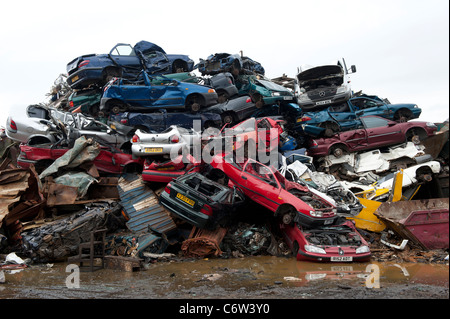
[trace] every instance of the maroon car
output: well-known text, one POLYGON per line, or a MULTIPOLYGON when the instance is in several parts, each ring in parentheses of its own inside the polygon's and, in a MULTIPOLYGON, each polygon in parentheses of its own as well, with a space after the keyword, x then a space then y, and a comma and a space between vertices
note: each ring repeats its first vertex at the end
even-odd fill
MULTIPOLYGON (((99 171, 115 174, 120 174, 124 172, 142 172, 144 158, 132 159, 132 154, 126 154, 112 148, 101 147, 99 155, 95 158, 93 162, 99 171)), ((55 160, 65 154, 70 148, 37 147, 36 147, 20 144, 20 154, 17 160, 18 167, 26 168, 33 164, 38 172, 43 170, 49 166, 55 160)))
POLYGON ((437 126, 429 122, 417 122, 413 121, 400 123, 376 116, 366 116, 360 118, 361 126, 357 129, 338 133, 331 137, 312 140, 309 146, 308 153, 309 156, 322 156, 333 155, 338 157, 350 152, 363 151, 403 143, 407 141, 411 141, 417 144, 428 137, 434 135, 437 130, 437 126))

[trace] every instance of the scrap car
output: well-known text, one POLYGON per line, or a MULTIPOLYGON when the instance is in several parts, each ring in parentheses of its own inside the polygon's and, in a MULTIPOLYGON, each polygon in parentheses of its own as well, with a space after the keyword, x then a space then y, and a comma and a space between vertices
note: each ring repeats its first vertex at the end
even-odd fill
POLYGON ((362 262, 370 260, 371 252, 368 243, 359 233, 351 221, 346 222, 336 225, 318 227, 313 229, 307 229, 297 224, 280 224, 280 229, 287 244, 288 244, 297 260, 302 261, 325 262, 362 262))
POLYGON ((355 97, 350 98, 347 102, 335 104, 330 106, 325 109, 312 112, 305 111, 303 115, 296 120, 302 125, 304 132, 312 136, 324 136, 328 137, 339 131, 354 130, 359 124, 358 118, 362 116, 373 115, 400 122, 405 122, 419 117, 422 111, 416 104, 409 104, 405 103, 397 104, 390 104, 387 101, 376 96, 360 95, 355 97))
POLYGON ((294 95, 290 90, 280 85, 279 85, 262 75, 239 75, 236 79, 235 83, 238 90, 238 95, 248 95, 251 97, 257 108, 261 108, 265 105, 278 104, 294 101, 294 95))
POLYGON ((212 113, 219 114, 221 118, 223 124, 227 124, 234 125, 249 118, 258 110, 252 100, 249 96, 241 96, 236 98, 228 100, 223 103, 219 103, 201 110, 200 113, 212 113))
MULTIPOLYGON (((100 172, 115 174, 130 173, 138 173, 142 172, 144 160, 141 158, 133 159, 131 154, 124 153, 108 145, 102 145, 99 154, 92 162, 100 172)), ((33 164, 39 174, 41 172, 59 158, 68 152, 70 148, 66 147, 55 147, 52 145, 46 145, 32 146, 24 144, 20 144, 20 153, 17 162, 18 166, 22 168, 27 168, 33 164)))
POLYGON ((240 158, 234 153, 216 155, 211 162, 211 166, 224 172, 229 179, 230 185, 239 187, 247 197, 270 210, 287 225, 293 221, 306 227, 315 227, 323 225, 330 225, 334 223, 337 217, 336 212, 336 207, 318 195, 313 193, 305 186, 288 181, 277 170, 251 159, 240 158))
POLYGON ((331 137, 315 139, 311 140, 308 151, 308 155, 317 157, 322 156, 326 156, 331 154, 337 157, 353 152, 374 149, 412 141, 417 144, 429 137, 434 135, 437 130, 437 126, 429 122, 416 122, 416 121, 400 123, 376 116, 364 116, 359 119, 360 125, 358 129, 349 131, 342 132, 331 137))
POLYGON ((178 155, 184 147, 190 148, 195 144, 201 142, 201 133, 196 131, 193 129, 187 129, 173 125, 167 129, 159 133, 150 133, 144 132, 138 129, 135 133, 131 140, 131 151, 133 155, 137 157, 140 156, 169 155, 178 155))
POLYGON ((191 154, 187 154, 183 157, 185 155, 181 154, 173 159, 161 160, 149 157, 145 158, 144 165, 142 173, 142 177, 143 181, 150 182, 168 183, 174 179, 186 174, 201 171, 204 163, 195 159, 191 154))
POLYGON ((205 176, 200 173, 197 172, 185 175, 171 181, 165 188, 160 197, 160 201, 163 206, 178 217, 199 228, 215 229, 219 225, 224 226, 232 218, 238 207, 242 205, 245 201, 245 195, 236 187, 229 187, 205 176))
POLYGON ((233 76, 237 77, 240 73, 246 73, 250 72, 251 74, 255 73, 259 74, 264 75, 265 71, 261 64, 253 60, 248 57, 242 56, 242 54, 217 53, 209 56, 205 59, 200 59, 199 63, 193 67, 199 71, 202 75, 214 75, 223 72, 230 72, 233 76))
MULTIPOLYGON (((304 111, 313 111, 321 108, 325 105, 328 105, 345 102, 352 96, 352 91, 350 85, 350 81, 348 78, 349 71, 346 66, 344 58, 335 64, 325 65, 314 67, 303 67, 297 75, 298 84, 300 93, 297 99, 298 103, 304 111)), ((356 72, 356 67, 352 64, 351 69, 352 73, 356 72)))
POLYGON ((134 47, 129 44, 117 43, 108 54, 89 54, 78 57, 69 62, 66 67, 68 75, 67 82, 71 88, 76 89, 84 88, 91 84, 105 85, 112 77, 134 78, 142 69, 146 69, 150 74, 167 74, 181 72, 189 72, 193 70, 194 62, 187 55, 167 54, 162 48, 157 45, 147 41, 139 41, 134 47))
POLYGON ((217 103, 218 96, 215 90, 211 87, 191 83, 183 82, 160 75, 156 76, 152 76, 143 70, 140 74, 143 80, 137 84, 130 82, 123 78, 114 78, 105 86, 103 95, 100 104, 100 111, 107 114, 112 113, 117 113, 129 111, 140 111, 147 112, 157 110, 162 108, 167 109, 179 109, 196 112, 200 110, 200 108, 209 106, 217 103))

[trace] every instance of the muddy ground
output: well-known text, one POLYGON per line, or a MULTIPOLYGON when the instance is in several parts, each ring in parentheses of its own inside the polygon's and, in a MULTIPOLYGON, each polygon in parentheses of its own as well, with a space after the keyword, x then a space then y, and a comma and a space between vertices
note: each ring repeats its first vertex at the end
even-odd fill
POLYGON ((179 261, 161 261, 146 265, 142 270, 133 272, 105 269, 90 272, 80 271, 79 276, 79 287, 74 287, 75 280, 72 271, 67 269, 68 263, 61 263, 42 265, 32 265, 22 270, 5 271, 5 283, 0 284, 0 295, 2 299, 164 299, 190 300, 237 299, 243 302, 247 299, 375 299, 449 299, 449 269, 447 264, 407 263, 383 262, 340 264, 322 264, 297 261, 293 258, 266 256, 224 259, 218 258, 196 260, 190 259, 179 261), (379 289, 375 284, 374 278, 379 278, 379 289))

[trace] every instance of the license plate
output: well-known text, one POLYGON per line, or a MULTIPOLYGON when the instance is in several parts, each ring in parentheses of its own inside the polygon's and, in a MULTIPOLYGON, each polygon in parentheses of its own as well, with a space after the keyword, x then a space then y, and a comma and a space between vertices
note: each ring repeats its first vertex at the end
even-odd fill
POLYGON ((176 198, 177 198, 191 206, 194 206, 195 203, 196 202, 191 199, 179 193, 177 193, 176 198))
POLYGON ((283 97, 284 100, 292 100, 293 98, 294 97, 286 96, 288 97, 283 97))
POLYGON ((74 76, 71 80, 72 84, 73 83, 79 79, 79 77, 78 76, 74 76))
POLYGON ((333 101, 330 100, 326 100, 322 101, 316 102, 316 105, 320 105, 329 104, 333 101))
POLYGON ((163 149, 161 148, 145 148, 144 151, 146 153, 158 153, 162 152, 163 149))
POLYGON ((331 257, 331 261, 334 262, 349 262, 353 260, 352 257, 353 256, 338 256, 334 257, 331 257))

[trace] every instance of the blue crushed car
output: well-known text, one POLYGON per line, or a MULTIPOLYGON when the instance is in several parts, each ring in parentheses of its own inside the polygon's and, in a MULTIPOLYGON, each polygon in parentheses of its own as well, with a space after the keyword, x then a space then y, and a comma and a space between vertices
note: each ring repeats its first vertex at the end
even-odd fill
POLYGON ((388 100, 382 99, 374 95, 361 94, 353 97, 344 103, 332 105, 325 109, 314 112, 304 112, 302 117, 297 118, 297 123, 301 124, 305 133, 314 136, 324 136, 329 137, 339 131, 345 131, 354 129, 358 127, 359 123, 357 119, 361 116, 374 115, 399 122, 405 122, 419 117, 422 111, 416 104, 409 104, 405 103, 399 104, 390 104, 388 100))
POLYGON ((187 111, 198 112, 200 108, 209 106, 217 103, 218 96, 215 90, 210 87, 191 83, 183 82, 161 75, 151 76, 143 70, 135 83, 122 78, 113 78, 105 87, 103 96, 100 102, 100 111, 105 114, 132 111, 153 111, 161 109, 183 109, 187 111))
POLYGON ((92 84, 104 85, 113 77, 134 78, 143 68, 150 74, 167 74, 181 72, 189 72, 193 70, 194 62, 186 55, 172 54, 168 54, 160 47, 148 41, 139 41, 134 47, 129 44, 120 43, 115 45, 111 50, 109 54, 89 54, 78 57, 69 62, 66 67, 68 75, 67 82, 72 89, 79 89, 84 88, 92 84))
POLYGON ((242 73, 248 73, 252 74, 255 73, 263 75, 265 74, 265 70, 260 63, 255 61, 248 57, 237 54, 221 53, 217 53, 209 56, 205 59, 200 59, 200 62, 193 67, 198 70, 202 75, 214 75, 223 72, 228 72, 232 73, 235 77, 242 73))
POLYGON ((194 121, 199 121, 202 130, 209 127, 213 127, 220 128, 222 124, 222 120, 220 114, 210 113, 190 113, 182 112, 170 113, 163 110, 149 113, 140 113, 128 112, 116 114, 110 116, 110 126, 113 125, 117 128, 123 126, 127 126, 147 132, 161 132, 173 125, 187 129, 194 128, 194 121))

